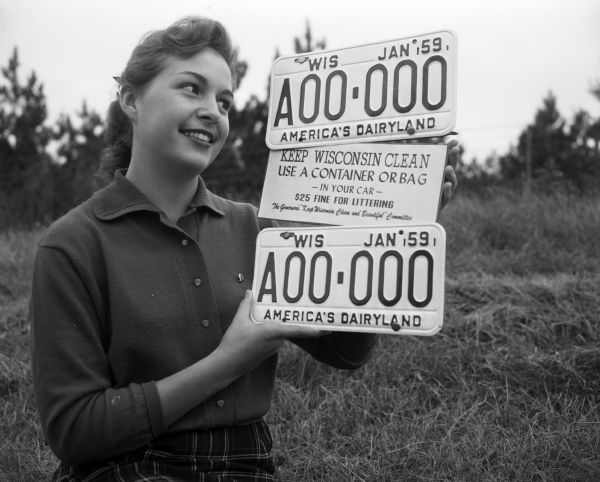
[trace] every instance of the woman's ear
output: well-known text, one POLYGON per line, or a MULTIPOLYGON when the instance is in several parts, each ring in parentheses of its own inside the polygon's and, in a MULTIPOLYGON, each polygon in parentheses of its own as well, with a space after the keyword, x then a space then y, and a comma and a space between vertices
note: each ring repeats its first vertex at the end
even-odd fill
POLYGON ((129 119, 133 122, 137 119, 136 94, 130 89, 122 88, 119 94, 119 102, 122 110, 129 119))

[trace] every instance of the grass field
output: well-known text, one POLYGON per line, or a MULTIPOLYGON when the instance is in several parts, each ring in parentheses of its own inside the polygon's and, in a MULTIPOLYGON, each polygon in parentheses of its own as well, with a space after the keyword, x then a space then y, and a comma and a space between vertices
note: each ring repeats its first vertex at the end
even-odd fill
MULTIPOLYGON (((532 197, 525 199, 512 193, 498 192, 485 197, 459 196, 443 213, 440 221, 447 229, 446 315, 442 332, 430 338, 380 336, 375 356, 368 365, 355 372, 340 372, 317 363, 291 345, 283 349, 272 409, 268 417, 273 431, 279 480, 294 481, 589 481, 600 480, 600 198, 532 197)), ((42 440, 32 398, 29 365, 29 328, 26 318, 29 277, 35 241, 40 232, 0 233, 0 481, 46 481, 56 462, 42 440)))

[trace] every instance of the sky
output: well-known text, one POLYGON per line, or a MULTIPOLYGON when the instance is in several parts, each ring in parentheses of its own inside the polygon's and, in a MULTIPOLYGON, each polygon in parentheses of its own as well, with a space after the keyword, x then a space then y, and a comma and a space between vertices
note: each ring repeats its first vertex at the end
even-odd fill
POLYGON ((558 109, 569 122, 576 111, 583 108, 595 116, 600 116, 600 103, 589 92, 592 83, 600 78, 600 0, 373 0, 365 1, 343 0, 193 0, 0 0, 0 66, 6 65, 14 47, 18 47, 22 80, 34 70, 44 85, 51 123, 61 114, 75 115, 85 99, 88 106, 103 115, 115 94, 114 76, 120 74, 132 49, 147 31, 164 27, 183 16, 193 14, 216 18, 226 26, 239 50, 239 57, 249 63, 249 70, 236 94, 236 104, 241 108, 252 94, 264 100, 274 55, 294 55, 293 38, 303 36, 308 21, 315 40, 324 39, 328 50, 406 37, 451 28, 458 36, 457 130, 467 158, 483 159, 492 153, 503 154, 516 142, 519 134, 532 119, 549 91, 557 97, 558 109))

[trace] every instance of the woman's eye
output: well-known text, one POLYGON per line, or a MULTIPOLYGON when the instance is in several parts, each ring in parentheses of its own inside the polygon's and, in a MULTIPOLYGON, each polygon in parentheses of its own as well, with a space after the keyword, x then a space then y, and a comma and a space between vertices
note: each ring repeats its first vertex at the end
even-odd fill
POLYGON ((219 102, 221 105, 224 111, 229 112, 232 106, 232 101, 231 101, 228 99, 220 99, 219 102))
POLYGON ((198 85, 192 83, 188 83, 181 86, 184 90, 195 95, 197 95, 200 93, 200 89, 198 85))

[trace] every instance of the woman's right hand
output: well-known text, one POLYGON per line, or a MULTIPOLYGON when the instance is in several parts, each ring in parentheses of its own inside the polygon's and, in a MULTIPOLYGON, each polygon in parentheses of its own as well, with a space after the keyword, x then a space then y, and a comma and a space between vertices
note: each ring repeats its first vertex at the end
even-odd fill
POLYGON ((276 321, 267 321, 258 323, 251 320, 250 314, 252 305, 252 292, 247 290, 246 295, 240 304, 231 324, 225 333, 218 350, 222 350, 228 361, 233 364, 240 370, 241 374, 250 370, 262 361, 277 352, 286 338, 317 338, 329 333, 310 326, 301 326, 289 325, 276 321))

